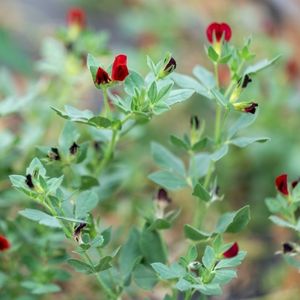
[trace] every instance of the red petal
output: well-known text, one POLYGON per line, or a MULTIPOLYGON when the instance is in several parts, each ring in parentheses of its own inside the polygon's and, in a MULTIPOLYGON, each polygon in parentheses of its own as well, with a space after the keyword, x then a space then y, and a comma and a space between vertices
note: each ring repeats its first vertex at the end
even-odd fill
POLYGON ((9 249, 10 248, 10 244, 8 240, 3 236, 0 235, 0 251, 4 251, 9 249))
POLYGON ((232 33, 231 28, 227 23, 221 23, 220 26, 220 31, 221 29, 222 33, 226 33, 224 35, 224 40, 228 42, 229 41, 230 41, 232 33))
POLYGON ((287 175, 288 174, 282 174, 278 176, 277 176, 275 180, 275 184, 278 191, 287 196, 289 194, 288 190, 287 175))
POLYGON ((112 79, 118 81, 122 81, 128 76, 129 72, 127 66, 127 56, 123 54, 119 54, 121 55, 116 56, 112 66, 112 79))
POLYGON ((206 30, 206 34, 207 38, 210 43, 213 43, 213 39, 214 35, 218 43, 219 42, 220 42, 222 38, 222 36, 224 36, 224 40, 228 42, 231 38, 232 32, 230 26, 226 23, 218 23, 214 22, 209 25, 206 30))
POLYGON ((85 13, 81 8, 77 7, 73 7, 68 10, 67 17, 67 22, 69 26, 75 24, 76 24, 82 28, 85 27, 86 20, 85 13))
POLYGON ((110 82, 111 80, 111 78, 110 78, 108 73, 103 69, 100 67, 99 67, 96 74, 95 83, 98 84, 106 84, 110 82))
POLYGON ((233 258, 233 257, 237 256, 237 255, 239 251, 239 247, 237 242, 235 242, 230 248, 223 253, 223 256, 226 258, 233 258))

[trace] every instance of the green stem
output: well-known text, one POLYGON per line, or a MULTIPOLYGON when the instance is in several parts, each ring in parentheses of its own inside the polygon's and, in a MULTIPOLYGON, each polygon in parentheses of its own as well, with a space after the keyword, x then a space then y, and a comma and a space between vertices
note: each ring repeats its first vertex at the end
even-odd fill
POLYGON ((109 144, 104 154, 104 156, 96 171, 97 171, 97 174, 101 174, 102 171, 107 164, 110 160, 112 155, 115 148, 116 143, 117 141, 117 137, 118 129, 113 129, 112 134, 112 136, 109 144))
POLYGON ((118 298, 112 291, 105 283, 101 278, 98 272, 95 271, 94 265, 90 257, 87 252, 84 252, 83 255, 86 260, 93 270, 94 273, 100 285, 104 290, 107 295, 111 298, 113 299, 117 299, 118 298))
POLYGON ((185 294, 184 300, 190 300, 192 295, 192 290, 188 290, 185 294))
POLYGON ((107 117, 110 115, 110 108, 108 98, 107 88, 105 86, 102 91, 103 91, 103 95, 104 111, 104 116, 107 117))

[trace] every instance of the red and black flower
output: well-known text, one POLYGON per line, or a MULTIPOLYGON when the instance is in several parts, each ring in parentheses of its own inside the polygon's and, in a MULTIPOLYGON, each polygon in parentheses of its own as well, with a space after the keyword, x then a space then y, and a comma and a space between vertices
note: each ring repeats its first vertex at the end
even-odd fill
POLYGON ((223 253, 223 257, 226 258, 232 258, 238 255, 239 249, 238 243, 236 241, 229 249, 224 252, 223 253))
POLYGON ((237 103, 233 103, 233 105, 235 109, 236 110, 247 113, 255 114, 256 110, 258 106, 258 104, 254 102, 239 102, 237 103))
POLYGON ((73 7, 69 9, 67 13, 67 22, 69 26, 76 25, 81 28, 84 28, 86 24, 86 17, 85 13, 81 8, 77 7, 73 7))
POLYGON ((275 180, 275 184, 278 191, 284 195, 287 196, 289 195, 288 186, 287 178, 287 174, 282 174, 278 176, 277 176, 275 180))
POLYGON ((206 34, 207 38, 210 43, 219 42, 217 43, 221 42, 221 41, 223 37, 224 41, 229 42, 231 38, 232 32, 230 26, 226 23, 218 23, 214 22, 209 25, 206 30, 206 34))
POLYGON ((112 80, 117 81, 124 81, 125 79, 129 74, 129 72, 127 66, 127 56, 123 54, 119 54, 121 55, 116 56, 112 66, 112 73, 110 78, 110 76, 103 68, 99 67, 96 74, 95 79, 95 84, 99 85, 102 84, 107 84, 111 82, 112 80))
POLYGON ((4 251, 9 249, 11 247, 10 243, 6 237, 1 235, 0 236, 0 251, 4 251))

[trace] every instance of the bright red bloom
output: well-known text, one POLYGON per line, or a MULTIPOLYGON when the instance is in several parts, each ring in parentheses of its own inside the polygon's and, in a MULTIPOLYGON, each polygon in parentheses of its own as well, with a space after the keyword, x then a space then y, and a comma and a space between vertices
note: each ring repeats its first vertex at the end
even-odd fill
POLYGON ((4 251, 9 249, 10 248, 10 244, 8 240, 4 236, 0 235, 0 251, 4 251))
POLYGON ((96 74, 95 83, 99 85, 102 84, 106 84, 110 82, 111 80, 110 76, 109 75, 105 70, 100 67, 99 67, 96 74))
POLYGON ((277 176, 275 180, 275 184, 278 191, 282 193, 284 195, 289 195, 287 179, 287 174, 282 174, 278 176, 277 176))
POLYGON ((206 30, 206 35, 209 42, 212 43, 214 42, 214 37, 217 42, 220 42, 222 38, 223 37, 226 42, 230 41, 232 33, 230 26, 226 23, 218 23, 214 22, 209 25, 206 30))
POLYGON ((84 28, 86 24, 86 18, 85 13, 81 8, 77 7, 73 7, 69 9, 67 13, 67 22, 69 26, 76 24, 77 25, 81 28, 84 28))
POLYGON ((237 256, 237 255, 239 251, 239 247, 237 242, 235 242, 230 248, 223 253, 223 257, 228 258, 232 258, 236 256, 237 256))
POLYGON ((299 76, 300 72, 298 64, 296 60, 294 59, 290 59, 287 63, 285 69, 286 69, 286 73, 289 81, 295 81, 299 76))
POLYGON ((118 81, 123 81, 129 74, 129 72, 127 66, 127 56, 123 54, 119 54, 121 55, 116 56, 112 66, 112 79, 118 81))

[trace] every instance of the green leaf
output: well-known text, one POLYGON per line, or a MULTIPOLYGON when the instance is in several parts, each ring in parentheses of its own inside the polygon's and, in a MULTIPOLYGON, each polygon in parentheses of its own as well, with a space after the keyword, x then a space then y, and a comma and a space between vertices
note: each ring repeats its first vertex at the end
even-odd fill
POLYGON ((226 232, 236 233, 240 231, 246 227, 250 220, 250 207, 251 206, 247 205, 237 211, 232 222, 228 227, 226 230, 226 232))
POLYGON ((191 240, 196 241, 204 240, 210 237, 210 234, 207 233, 199 230, 188 224, 186 224, 185 223, 184 228, 185 237, 191 240))
POLYGON ((263 143, 270 140, 270 138, 264 137, 240 137, 229 141, 229 143, 230 143, 236 146, 241 147, 245 147, 255 142, 263 143))
POLYGON ((36 177, 40 176, 44 177, 46 174, 46 170, 43 165, 38 158, 34 158, 31 162, 29 166, 26 170, 26 174, 31 174, 33 177, 38 178, 36 177))
POLYGON ((235 270, 225 269, 220 269, 215 271, 215 276, 212 281, 212 284, 219 284, 223 285, 229 283, 232 279, 237 278, 237 274, 235 270))
POLYGON ((93 117, 88 120, 88 124, 89 124, 96 127, 97 128, 109 128, 111 125, 112 124, 110 120, 101 116, 97 116, 93 117))
POLYGON ((93 273, 93 268, 88 264, 79 260, 75 259, 68 259, 67 262, 70 265, 78 272, 85 273, 85 274, 89 274, 93 273))
POLYGON ((133 96, 135 95, 135 90, 141 91, 144 87, 144 81, 143 77, 136 72, 132 71, 131 71, 129 75, 126 77, 125 81, 124 88, 127 94, 133 96))
POLYGON ((229 140, 240 130, 246 128, 252 124, 256 119, 258 114, 257 113, 253 114, 249 114, 244 113, 246 114, 242 114, 233 125, 229 128, 228 133, 228 140, 229 140))
POLYGON ((145 266, 146 265, 139 264, 135 269, 133 273, 133 276, 134 280, 139 287, 145 290, 152 290, 158 281, 158 279, 156 273, 151 269, 150 268, 145 266))
POLYGON ((31 220, 36 221, 40 224, 43 225, 50 227, 60 228, 62 227, 58 220, 54 217, 47 214, 41 211, 34 209, 25 209, 20 211, 19 210, 19 214, 31 220))
POLYGON ((77 196, 76 203, 75 212, 76 218, 85 218, 87 214, 97 206, 98 202, 98 197, 96 193, 92 191, 85 191, 81 193, 77 196))
POLYGON ((183 102, 184 101, 190 98, 194 94, 194 90, 188 89, 176 89, 178 90, 173 90, 169 93, 168 97, 164 100, 164 103, 169 106, 171 106, 177 103, 183 102))
POLYGON ((9 178, 12 184, 15 188, 23 188, 28 189, 27 185, 25 184, 25 180, 26 180, 25 176, 17 175, 10 175, 9 178))
POLYGON ((149 88, 148 93, 147 92, 148 96, 148 97, 152 103, 155 103, 158 95, 158 91, 156 82, 154 81, 153 81, 149 88))
POLYGON ((275 213, 281 212, 282 211, 284 207, 282 205, 281 201, 280 201, 277 199, 272 198, 268 198, 264 200, 266 201, 265 202, 270 212, 275 213))
POLYGON ((211 98, 210 94, 208 92, 207 88, 206 88, 196 80, 193 78, 189 76, 180 74, 178 73, 173 73, 171 76, 171 77, 178 86, 182 88, 192 89, 193 90, 197 93, 207 98, 211 98))
POLYGON ((95 267, 96 268, 94 268, 96 272, 101 272, 108 269, 112 267, 111 262, 113 258, 112 256, 105 256, 101 258, 99 262, 95 267))
POLYGON ((193 72, 193 73, 202 84, 209 90, 211 90, 215 88, 216 86, 216 82, 213 73, 209 71, 205 68, 199 65, 198 65, 194 67, 193 72))
POLYGON ((171 223, 168 220, 164 219, 156 219, 149 227, 148 229, 151 230, 159 230, 168 229, 171 227, 171 223))
POLYGON ((261 71, 274 64, 281 56, 282 55, 280 55, 271 60, 267 59, 265 59, 260 61, 254 65, 247 67, 245 71, 243 76, 247 75, 245 74, 251 75, 255 74, 260 71, 261 71))
POLYGON ((295 225, 276 216, 270 216, 269 219, 275 224, 282 227, 291 228, 295 230, 297 230, 295 225))
POLYGON ((195 284, 197 285, 193 285, 193 287, 201 292, 202 294, 207 295, 221 295, 222 293, 221 287, 217 284, 214 284, 210 283, 210 284, 201 285, 195 284))
POLYGON ((230 232, 235 233, 240 231, 247 225, 250 220, 250 210, 249 205, 247 205, 237 211, 233 212, 229 212, 222 215, 218 222, 215 232, 217 233, 230 232))
POLYGON ((207 171, 208 171, 211 159, 211 155, 207 153, 200 153, 193 156, 190 161, 188 175, 193 179, 194 179, 195 184, 198 182, 199 178, 200 178, 206 175, 207 171))
POLYGON ((190 246, 187 253, 186 258, 188 262, 195 261, 197 259, 198 255, 198 251, 196 246, 195 245, 191 245, 193 246, 190 246))
POLYGON ((31 281, 23 281, 21 284, 21 286, 29 290, 33 294, 38 295, 54 293, 61 291, 61 289, 58 285, 50 283, 42 283, 31 281))
POLYGON ((207 50, 208 57, 213 61, 211 62, 217 62, 219 58, 219 56, 217 52, 216 52, 212 46, 209 46, 207 50))
POLYGON ((172 81, 171 83, 167 84, 160 89, 158 93, 157 100, 158 101, 160 101, 170 93, 174 84, 172 81))
POLYGON ((224 145, 213 153, 212 153, 210 157, 212 161, 216 162, 217 161, 224 157, 228 152, 229 148, 227 144, 224 144, 224 145))
POLYGON ((198 152, 196 151, 200 151, 202 150, 206 147, 208 140, 207 138, 204 138, 202 139, 197 142, 192 146, 192 150, 198 152))
POLYGON ((224 107, 226 107, 228 103, 228 99, 216 88, 212 88, 214 89, 211 89, 211 92, 214 97, 217 101, 218 103, 224 107))
POLYGON ((190 147, 185 141, 173 135, 171 135, 170 138, 171 143, 175 146, 179 148, 181 148, 185 150, 188 150, 190 147))
POLYGON ((168 171, 160 171, 152 173, 148 177, 149 179, 167 189, 172 190, 177 190, 185 187, 188 186, 186 181, 185 178, 175 174, 168 171))
POLYGON ((188 281, 183 278, 180 278, 178 282, 176 283, 175 287, 182 292, 186 291, 190 289, 192 289, 192 284, 188 281))
POLYGON ((62 177, 56 178, 52 178, 47 181, 48 188, 47 191, 48 194, 55 193, 57 190, 61 185, 63 181, 64 177, 64 175, 60 176, 62 177))
POLYGON ((152 263, 151 265, 153 269, 157 272, 161 279, 168 280, 172 279, 179 278, 185 274, 186 272, 184 268, 177 263, 172 264, 170 267, 162 263, 156 262, 158 263, 152 263))
POLYGON ((207 270, 211 270, 213 267, 215 263, 216 257, 214 250, 211 246, 207 246, 205 249, 204 256, 203 254, 202 262, 205 267, 207 270))
POLYGON ((120 270, 123 276, 126 277, 130 274, 138 262, 140 261, 142 257, 142 253, 140 249, 139 243, 140 237, 140 233, 136 228, 132 228, 129 233, 128 239, 125 243, 121 249, 118 261, 120 266, 120 270))
POLYGON ((231 268, 236 267, 241 264, 241 263, 245 257, 247 253, 248 252, 243 251, 239 251, 238 255, 232 258, 228 258, 222 259, 218 262, 215 268, 216 270, 224 268, 231 268))
POLYGON ((184 176, 185 172, 185 168, 183 162, 177 157, 173 154, 167 149, 161 145, 157 143, 153 142, 152 144, 151 142, 151 149, 153 158, 156 163, 163 168, 169 171, 174 171, 179 174, 184 176))
POLYGON ((83 190, 87 190, 93 187, 98 186, 99 186, 99 182, 98 179, 88 175, 82 175, 81 178, 81 182, 80 189, 83 190))
POLYGON ((206 201, 204 202, 209 202, 211 198, 211 197, 208 191, 199 183, 198 182, 194 188, 193 193, 192 195, 195 196, 201 200, 206 201))
POLYGON ((140 248, 144 256, 148 263, 159 262, 165 263, 163 262, 165 262, 167 258, 166 249, 164 243, 162 239, 157 231, 151 231, 147 229, 146 229, 141 233, 140 244, 140 248))

